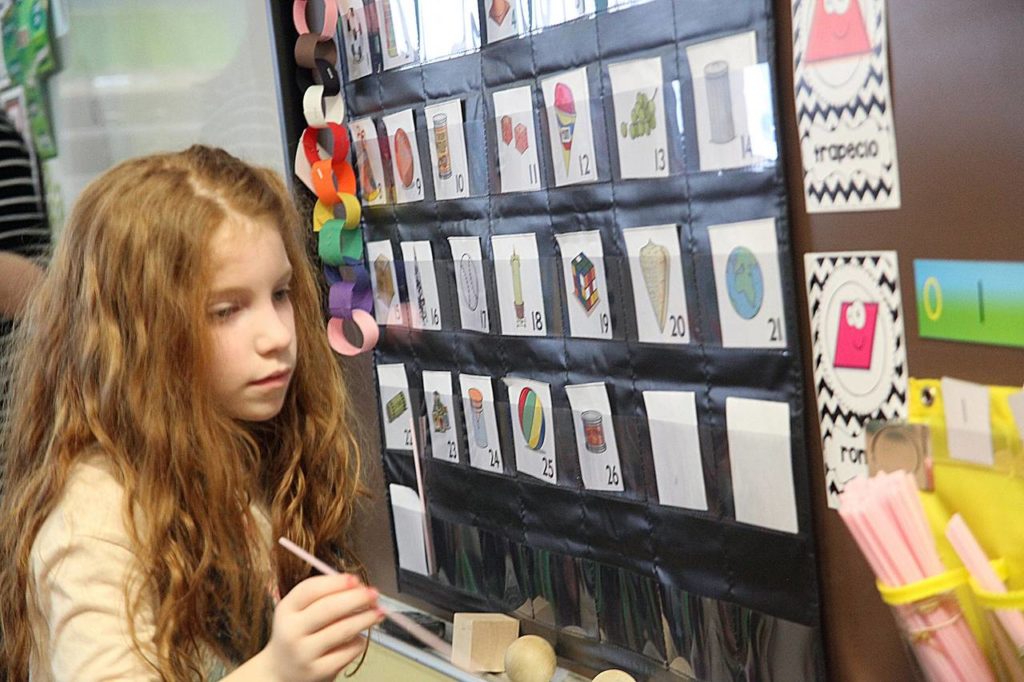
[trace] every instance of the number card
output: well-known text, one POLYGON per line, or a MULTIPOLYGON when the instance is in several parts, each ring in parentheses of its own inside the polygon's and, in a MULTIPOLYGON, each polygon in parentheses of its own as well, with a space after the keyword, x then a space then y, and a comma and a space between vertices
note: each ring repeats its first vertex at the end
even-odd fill
POLYGON ((567 395, 571 406, 575 430, 579 462, 584 485, 588 490, 623 491, 624 487, 612 416, 605 383, 593 383, 566 386, 567 395))
POLYGON ((788 403, 731 397, 726 397, 727 433, 736 521, 792 533, 798 532, 790 442, 790 413, 788 403))
POLYGON ((756 65, 757 60, 755 31, 744 33, 689 46, 686 50, 692 78, 700 167, 702 171, 742 167, 751 165, 757 161, 751 147, 744 82, 745 70, 756 65))
POLYGON ((529 14, 524 0, 486 0, 485 4, 487 37, 488 43, 492 43, 522 34, 526 27, 527 18, 529 14))
POLYGON ((490 331, 489 312, 483 272, 480 239, 476 237, 449 237, 458 293, 461 325, 463 329, 486 333, 490 331))
POLYGON ((629 260, 639 341, 655 343, 688 344, 691 340, 678 230, 675 225, 658 226, 624 229, 623 233, 629 260))
POLYGON ((366 205, 379 205, 387 203, 386 183, 376 127, 371 118, 364 118, 349 122, 349 127, 356 158, 356 168, 359 178, 358 184, 362 201, 366 205))
POLYGON ((341 0, 338 6, 340 23, 344 39, 346 62, 350 80, 355 80, 366 76, 372 73, 372 62, 370 54, 369 35, 366 18, 366 10, 361 0, 341 0))
POLYGON ((532 91, 529 85, 493 93, 493 103, 499 166, 501 192, 534 191, 541 188, 536 136, 534 127, 532 91))
POLYGON ((413 450, 413 420, 408 381, 404 364, 384 364, 377 367, 382 420, 386 448, 397 450, 413 450))
POLYGON ((598 177, 594 150, 593 133, 590 112, 590 99, 586 68, 580 68, 542 80, 548 124, 549 138, 556 186, 561 186, 596 181, 598 177))
POLYGON ((621 178, 652 178, 669 176, 669 169, 662 66, 660 57, 612 64, 609 68, 616 124, 615 137, 617 141, 621 178))
POLYGON ((469 197, 468 176, 468 166, 462 112, 462 100, 451 101, 425 107, 425 114, 428 130, 428 137, 436 199, 441 200, 469 197))
POLYGON ((415 329, 441 330, 440 304, 430 241, 401 242, 410 302, 410 326, 415 329))
POLYGON ((533 2, 534 22, 534 29, 538 29, 557 25, 580 18, 596 11, 595 0, 547 0, 543 2, 533 2))
POLYGON ((470 451, 470 463, 472 467, 498 473, 503 473, 503 463, 495 413, 493 392, 491 378, 487 376, 460 374, 460 384, 464 415, 470 451))
POLYGON ((499 303, 499 310, 502 334, 516 336, 545 336, 547 328, 542 284, 535 233, 492 236, 492 246, 499 303))
POLYGON ((435 371, 423 370, 422 375, 425 407, 429 422, 433 458, 449 462, 459 462, 458 439, 451 373, 446 371, 435 371))
POLYGON ((742 222, 708 227, 712 254, 723 347, 786 348, 785 322, 774 218, 742 222))
POLYGON ((374 310, 377 323, 381 325, 404 325, 394 255, 390 240, 381 241, 367 242, 365 246, 370 269, 371 282, 374 293, 374 310))
POLYGON ((608 301, 608 292, 602 246, 599 230, 555 235, 560 248, 564 282, 569 312, 570 335, 575 337, 612 339, 612 327, 608 301))
POLYGON ((643 391, 654 460, 659 503, 663 505, 706 511, 708 510, 698 429, 695 394, 687 391, 643 391))
POLYGON ((380 24, 380 43, 384 70, 388 70, 408 64, 417 58, 418 46, 419 41, 415 0, 377 0, 377 14, 380 24))
POLYGON ((557 481, 553 415, 550 388, 548 384, 521 378, 507 377, 505 381, 508 391, 513 437, 516 453, 517 470, 528 475, 553 484, 557 481))
POLYGON ((387 132, 391 154, 396 203, 408 203, 422 200, 424 196, 421 168, 412 110, 407 109, 402 111, 385 116, 383 120, 387 132))

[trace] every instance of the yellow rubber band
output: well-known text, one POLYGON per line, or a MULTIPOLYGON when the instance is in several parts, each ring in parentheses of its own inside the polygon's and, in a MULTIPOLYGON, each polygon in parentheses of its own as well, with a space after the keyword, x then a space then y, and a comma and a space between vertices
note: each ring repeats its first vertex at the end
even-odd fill
POLYGON ((965 568, 957 568, 916 582, 901 586, 888 586, 876 580, 877 588, 884 602, 893 606, 899 606, 913 603, 944 593, 949 592, 967 583, 968 574, 965 568))
MULTIPOLYGON (((987 590, 980 586, 972 576, 969 581, 977 602, 984 607, 991 609, 1001 609, 1024 610, 1024 590, 1017 590, 1000 593, 987 590)), ((990 562, 998 577, 1003 580, 1007 578, 1008 570, 1005 562, 1002 558, 990 562)))

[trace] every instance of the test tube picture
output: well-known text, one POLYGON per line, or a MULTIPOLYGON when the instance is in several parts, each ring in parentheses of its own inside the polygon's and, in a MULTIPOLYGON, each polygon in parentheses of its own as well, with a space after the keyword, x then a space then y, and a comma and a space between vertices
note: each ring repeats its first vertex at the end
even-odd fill
POLYGON ((517 326, 522 327, 526 327, 525 314, 525 308, 522 289, 521 260, 517 252, 514 249, 510 260, 513 288, 513 300, 517 326))
POLYGON ((483 412, 484 402, 484 398, 482 392, 475 388, 471 388, 467 393, 470 401, 471 413, 471 422, 474 434, 474 441, 478 447, 484 449, 488 447, 488 441, 486 425, 483 412))

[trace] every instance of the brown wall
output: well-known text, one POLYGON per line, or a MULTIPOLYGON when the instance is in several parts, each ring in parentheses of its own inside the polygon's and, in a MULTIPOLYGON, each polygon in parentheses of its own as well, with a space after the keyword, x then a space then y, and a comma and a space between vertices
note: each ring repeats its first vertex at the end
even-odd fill
MULTIPOLYGON (((1024 5, 1020 0, 958 0, 898 1, 889 3, 890 66, 901 182, 902 209, 892 211, 807 215, 804 207, 792 93, 789 0, 775 0, 780 39, 779 72, 783 139, 789 179, 796 271, 803 282, 802 253, 815 251, 896 249, 899 253, 909 366, 913 377, 935 377, 947 374, 983 383, 1024 384, 1024 350, 926 340, 918 338, 913 281, 913 258, 1024 260, 1024 5)), ((826 508, 818 427, 812 420, 807 426, 823 598, 823 612, 830 679, 865 681, 912 679, 912 668, 905 655, 891 615, 878 598, 871 573, 835 513, 826 508)), ((370 358, 344 361, 367 445, 366 479, 372 494, 359 521, 358 544, 374 580, 386 594, 396 595, 393 551, 379 458, 376 402, 370 358)), ((805 357, 810 346, 805 295, 799 306, 805 357)), ((814 406, 810 363, 805 361, 807 406, 814 406)))
MULTIPOLYGON (((1021 120, 1024 98, 1024 3, 1018 0, 904 2, 889 1, 890 68, 903 208, 892 211, 807 215, 804 206, 792 90, 792 46, 780 37, 780 85, 796 269, 803 281, 802 253, 817 251, 894 249, 898 252, 910 374, 915 377, 953 376, 982 383, 1024 384, 1024 350, 921 339, 918 335, 913 269, 914 258, 998 260, 1024 260, 1024 130, 1021 120)), ((820 563, 826 645, 831 680, 908 680, 912 674, 891 616, 878 597, 871 572, 835 512, 826 508, 818 427, 812 416, 807 428, 808 450, 812 455, 812 485, 820 563)), ((780 36, 791 35, 789 0, 775 0, 780 36)), ((800 301, 802 344, 807 358, 810 341, 805 294, 800 301)), ((810 361, 805 361, 807 406, 814 406, 810 361)))

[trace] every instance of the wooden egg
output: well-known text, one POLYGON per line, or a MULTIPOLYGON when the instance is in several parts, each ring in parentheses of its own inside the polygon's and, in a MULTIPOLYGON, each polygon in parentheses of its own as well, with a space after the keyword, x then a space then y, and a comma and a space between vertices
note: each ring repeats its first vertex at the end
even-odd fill
POLYGON ((504 661, 505 665, 505 673, 512 682, 549 682, 556 671, 557 664, 555 652, 551 645, 544 639, 535 635, 525 635, 515 640, 506 650, 504 661))

